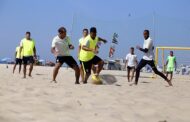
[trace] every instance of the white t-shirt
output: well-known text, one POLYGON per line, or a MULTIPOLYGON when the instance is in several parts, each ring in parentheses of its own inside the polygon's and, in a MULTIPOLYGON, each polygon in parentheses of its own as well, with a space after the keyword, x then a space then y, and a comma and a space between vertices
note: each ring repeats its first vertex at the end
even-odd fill
POLYGON ((55 50, 57 55, 55 56, 70 56, 70 52, 69 45, 71 45, 71 42, 69 37, 67 35, 64 39, 60 39, 59 36, 58 36, 54 37, 54 38, 52 42, 52 48, 55 47, 55 50))
POLYGON ((127 66, 133 67, 136 66, 137 56, 136 55, 132 55, 130 52, 128 55, 127 53, 126 60, 128 61, 127 66))
POLYGON ((146 60, 153 60, 154 58, 153 46, 153 42, 151 38, 149 37, 148 39, 144 40, 143 49, 147 48, 148 50, 148 52, 146 53, 144 53, 143 59, 146 60))

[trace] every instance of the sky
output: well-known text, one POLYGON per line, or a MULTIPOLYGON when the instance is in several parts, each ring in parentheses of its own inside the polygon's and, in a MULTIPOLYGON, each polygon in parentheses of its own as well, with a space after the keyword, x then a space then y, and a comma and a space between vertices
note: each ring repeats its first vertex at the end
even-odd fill
MULTIPOLYGON (((21 39, 24 38, 26 31, 30 31, 32 38, 36 41, 37 54, 43 59, 55 61, 55 58, 50 51, 52 40, 57 34, 57 29, 62 26, 67 28, 68 35, 70 37, 75 48, 71 53, 76 60, 77 55, 78 41, 82 34, 82 29, 84 28, 97 27, 98 36, 107 39, 109 43, 101 45, 100 53, 98 55, 104 59, 108 57, 109 48, 110 48, 112 37, 115 32, 119 35, 118 41, 119 43, 116 47, 115 58, 124 58, 129 51, 130 47, 143 44, 143 38, 142 33, 144 29, 149 29, 154 42, 155 46, 181 46, 190 47, 190 13, 189 15, 190 7, 190 0, 108 0, 43 0, 0 0, 0 43, 1 41, 0 50, 0 59, 6 57, 14 58, 15 49, 17 45, 19 45, 21 39)), ((175 52, 180 57, 189 57, 187 51, 175 52)), ((136 50, 139 60, 143 54, 136 50)))

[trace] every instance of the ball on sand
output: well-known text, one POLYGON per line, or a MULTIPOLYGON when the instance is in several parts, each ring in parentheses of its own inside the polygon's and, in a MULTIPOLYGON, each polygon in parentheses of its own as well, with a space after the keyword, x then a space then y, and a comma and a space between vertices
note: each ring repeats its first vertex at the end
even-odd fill
POLYGON ((103 84, 102 83, 102 81, 100 80, 96 80, 92 79, 92 84, 99 85, 103 84))
POLYGON ((99 80, 92 78, 92 84, 99 85, 103 83, 101 82, 103 81, 99 80))

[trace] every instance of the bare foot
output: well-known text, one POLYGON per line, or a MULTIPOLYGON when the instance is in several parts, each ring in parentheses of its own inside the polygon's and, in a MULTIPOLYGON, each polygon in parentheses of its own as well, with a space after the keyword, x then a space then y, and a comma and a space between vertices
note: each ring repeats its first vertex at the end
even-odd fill
POLYGON ((134 82, 130 84, 128 85, 130 86, 136 85, 138 84, 134 82))
POLYGON ((87 84, 87 81, 83 81, 83 84, 87 84))
POLYGON ((55 80, 53 80, 49 83, 57 83, 57 81, 55 80))
POLYGON ((76 81, 75 84, 80 84, 80 83, 76 81))
POLYGON ((167 79, 166 81, 167 81, 169 86, 173 86, 172 82, 170 82, 172 81, 167 79))

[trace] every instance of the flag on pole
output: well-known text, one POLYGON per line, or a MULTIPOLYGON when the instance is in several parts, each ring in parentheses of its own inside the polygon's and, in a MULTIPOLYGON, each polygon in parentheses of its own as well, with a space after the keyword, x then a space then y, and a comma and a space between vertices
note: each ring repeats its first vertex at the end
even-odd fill
POLYGON ((114 32, 112 41, 109 52, 109 56, 111 59, 114 55, 115 49, 115 45, 119 44, 118 43, 118 39, 117 41, 118 35, 119 34, 115 33, 114 32))

